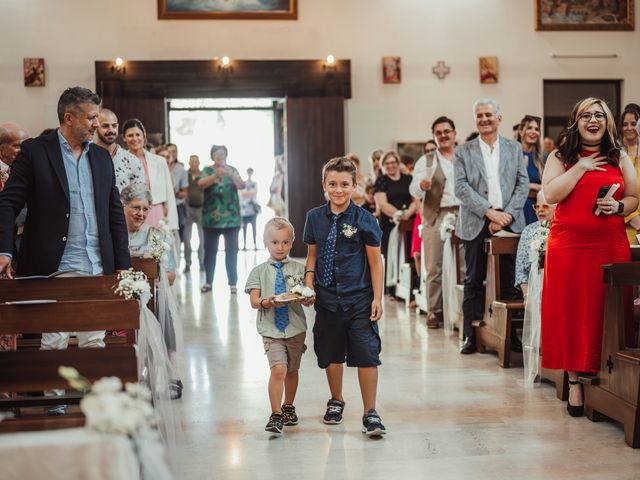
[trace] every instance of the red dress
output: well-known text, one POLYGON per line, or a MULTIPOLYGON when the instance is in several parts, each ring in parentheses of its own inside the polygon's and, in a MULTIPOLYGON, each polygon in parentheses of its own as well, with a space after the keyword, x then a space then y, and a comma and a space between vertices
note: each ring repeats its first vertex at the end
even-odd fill
MULTIPOLYGON (((600 365, 602 342, 605 287, 601 265, 610 263, 630 261, 631 255, 623 217, 619 215, 593 215, 592 209, 600 187, 617 183, 621 184, 613 197, 619 201, 625 188, 621 168, 607 164, 604 171, 587 171, 566 198, 558 203, 548 239, 542 293, 541 318, 541 340, 542 364, 543 368, 580 372, 598 372, 600 365)), ((586 156, 592 152, 582 152, 586 156)))

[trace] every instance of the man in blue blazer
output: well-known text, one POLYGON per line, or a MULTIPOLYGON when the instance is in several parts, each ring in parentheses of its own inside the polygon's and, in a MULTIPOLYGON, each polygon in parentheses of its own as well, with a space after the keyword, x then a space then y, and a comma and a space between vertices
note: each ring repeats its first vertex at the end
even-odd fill
MULTIPOLYGON (((506 228, 519 234, 525 226, 523 209, 529 190, 529 180, 524 161, 521 145, 516 141, 499 136, 497 131, 501 121, 499 105, 495 100, 482 99, 475 102, 474 111, 479 137, 458 147, 454 155, 455 194, 461 203, 455 233, 464 243, 466 269, 463 299, 463 311, 465 342, 460 353, 467 354, 476 352, 475 338, 472 322, 483 317, 485 298, 484 282, 486 275, 487 263, 484 240, 491 235, 506 228)), ((505 298, 514 298, 518 293, 513 288, 515 260, 505 259, 501 283, 506 286, 505 298)))
POLYGON ((98 121, 100 97, 88 89, 76 87, 66 90, 59 99, 58 110, 60 126, 54 133, 23 142, 4 190, 0 194, 0 273, 4 271, 11 276, 10 267, 14 236, 13 224, 16 217, 26 203, 28 210, 21 247, 17 260, 17 274, 22 276, 35 275, 48 275, 56 271, 73 269, 84 275, 112 274, 117 270, 127 269, 131 265, 128 247, 128 235, 123 211, 115 184, 113 164, 107 151, 91 143, 98 121))

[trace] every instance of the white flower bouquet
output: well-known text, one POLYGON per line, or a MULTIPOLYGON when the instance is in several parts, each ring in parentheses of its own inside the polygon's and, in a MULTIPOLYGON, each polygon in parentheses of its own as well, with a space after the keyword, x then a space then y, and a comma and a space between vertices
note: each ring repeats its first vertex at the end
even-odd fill
POLYGON ((451 237, 452 234, 455 229, 457 219, 457 215, 452 212, 448 212, 444 217, 441 223, 439 228, 440 238, 444 241, 451 237))
POLYGON ((146 276, 143 272, 135 271, 131 268, 129 270, 119 273, 117 277, 119 281, 114 290, 116 294, 123 296, 128 300, 134 299, 138 300, 142 298, 142 296, 147 295, 151 296, 151 290, 146 276))
POLYGON ((155 429, 157 422, 151 402, 151 392, 143 385, 136 383, 126 383, 124 390, 121 380, 116 377, 105 377, 91 384, 87 379, 80 375, 75 368, 61 366, 58 370, 59 374, 69 382, 72 387, 89 393, 83 397, 80 403, 80 408, 86 418, 86 427, 97 432, 109 434, 122 434, 131 437, 149 432, 155 429))
POLYGON ((159 264, 166 264, 168 257, 167 253, 171 247, 167 242, 163 240, 162 236, 155 231, 153 231, 150 240, 150 244, 149 255, 156 260, 159 264))
POLYGON ((543 269, 547 245, 547 240, 550 232, 551 222, 549 221, 542 221, 534 233, 533 237, 530 244, 530 248, 532 264, 536 260, 539 269, 543 269))

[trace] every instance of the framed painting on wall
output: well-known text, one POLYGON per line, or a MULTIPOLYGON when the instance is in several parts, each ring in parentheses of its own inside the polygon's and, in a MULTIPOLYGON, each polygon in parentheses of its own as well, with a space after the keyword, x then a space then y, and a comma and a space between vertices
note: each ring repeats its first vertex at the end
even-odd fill
POLYGON ((44 58, 23 58, 23 67, 24 85, 31 87, 39 87, 45 85, 45 69, 44 58))
POLYGON ((498 58, 494 56, 490 56, 488 57, 479 57, 479 64, 480 80, 482 84, 493 84, 498 83, 499 76, 498 63, 498 58))
POLYGON ((158 19, 280 19, 293 20, 297 19, 297 0, 158 0, 158 19))
POLYGON ((634 30, 635 26, 634 17, 634 0, 534 0, 535 6, 536 30, 634 30))
POLYGON ((383 83, 388 84, 397 84, 401 83, 401 57, 386 56, 382 58, 383 79, 383 83))
POLYGON ((426 140, 424 141, 395 141, 395 150, 401 158, 405 156, 411 157, 415 163, 424 153, 424 147, 426 140))

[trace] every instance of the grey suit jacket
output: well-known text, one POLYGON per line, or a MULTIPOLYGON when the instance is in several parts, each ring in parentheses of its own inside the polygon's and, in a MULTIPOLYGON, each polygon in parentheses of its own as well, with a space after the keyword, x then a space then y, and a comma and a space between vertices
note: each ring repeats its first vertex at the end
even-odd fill
MULTIPOLYGON (((463 240, 470 241, 477 237, 481 232, 486 220, 484 214, 491 206, 488 200, 488 194, 487 173, 478 138, 456 148, 454 164, 455 182, 455 193, 461 202, 456 228, 456 235, 463 240)), ((523 209, 529 190, 529 179, 523 159, 523 154, 521 146, 518 142, 499 136, 500 155, 499 166, 500 184, 503 201, 503 210, 513 216, 513 222, 510 227, 512 231, 518 233, 522 231, 525 225, 523 209)))

